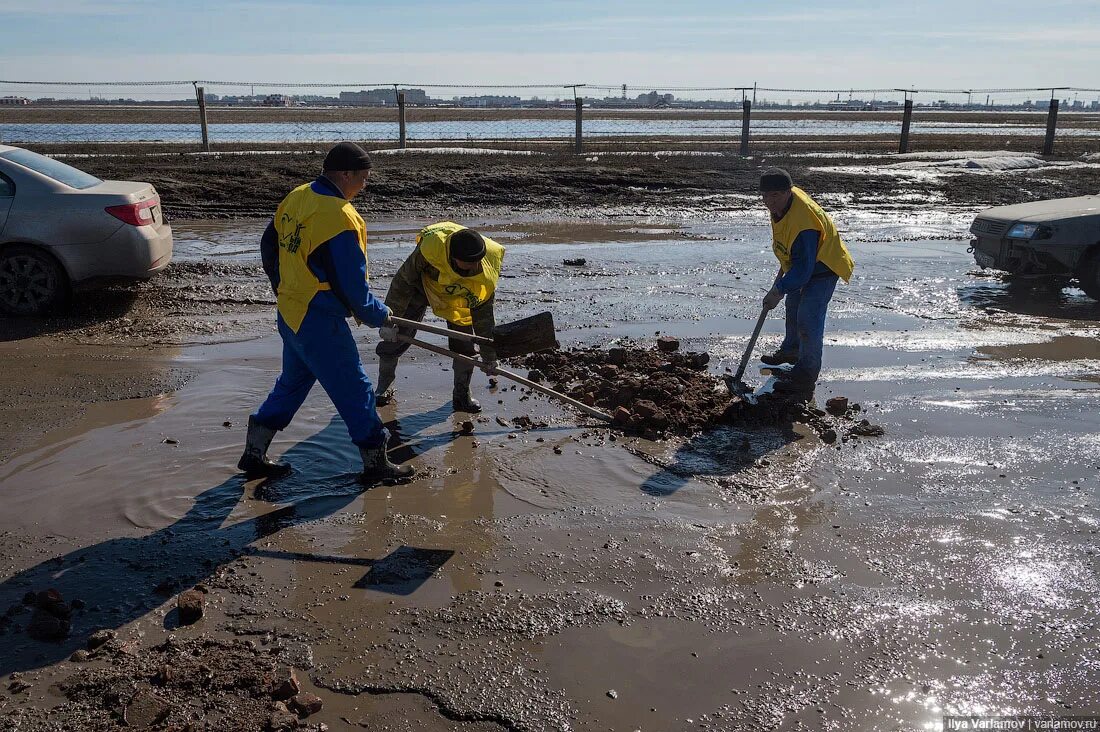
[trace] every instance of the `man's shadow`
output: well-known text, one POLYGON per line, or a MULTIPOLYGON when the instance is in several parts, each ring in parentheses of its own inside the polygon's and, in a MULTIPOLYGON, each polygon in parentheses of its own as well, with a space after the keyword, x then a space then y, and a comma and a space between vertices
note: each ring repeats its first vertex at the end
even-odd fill
POLYGON ((640 487, 643 492, 653 496, 670 496, 695 479, 725 483, 731 480, 736 481, 738 475, 755 466, 768 455, 806 436, 796 431, 791 405, 774 397, 765 397, 743 417, 699 433, 680 446, 669 461, 662 461, 650 456, 642 456, 649 462, 658 466, 660 470, 647 478, 640 487))
MULTIPOLYGON (((7 609, 0 624, 0 677, 57 663, 85 645, 89 633, 102 628, 116 629, 149 613, 180 591, 214 575, 218 568, 251 550, 250 544, 280 531, 332 515, 359 497, 367 488, 358 483, 356 474, 318 475, 317 457, 348 438, 342 421, 335 417, 323 430, 288 450, 285 456, 294 464, 297 472, 269 486, 278 485, 278 500, 288 504, 234 524, 225 524, 246 491, 246 482, 240 473, 198 495, 189 511, 173 524, 141 537, 111 539, 43 562, 0 581, 0 613, 7 609), (24 595, 49 589, 57 589, 66 603, 79 602, 71 617, 71 629, 66 637, 50 641, 32 638, 28 631, 34 614, 44 612, 23 604, 24 595)), ((410 594, 450 557, 453 551, 401 547, 383 560, 354 560, 372 568, 357 585, 397 594, 410 594)))

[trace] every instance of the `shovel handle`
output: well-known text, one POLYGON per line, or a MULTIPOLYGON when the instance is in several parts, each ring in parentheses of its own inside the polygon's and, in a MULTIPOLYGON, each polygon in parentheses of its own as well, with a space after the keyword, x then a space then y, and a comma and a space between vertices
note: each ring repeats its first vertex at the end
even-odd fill
MULTIPOLYGON (((492 372, 566 403, 589 415, 607 422, 613 421, 611 415, 561 393, 507 370, 495 367, 492 372)), ((415 345, 438 354, 450 357, 477 367, 483 367, 485 363, 477 359, 451 351, 445 348, 407 336, 399 335, 399 340, 415 345)))
POLYGON ((759 317, 739 366, 733 378, 734 383, 742 380, 753 351, 769 312, 767 309, 763 309, 759 317))
POLYGON ((423 331, 456 339, 481 344, 493 345, 493 340, 485 337, 453 330, 394 316, 390 316, 390 321, 396 325, 423 331))
MULTIPOLYGON (((737 371, 732 379, 734 383, 741 382, 747 367, 749 361, 769 312, 768 308, 762 308, 755 327, 737 371)), ((773 282, 773 288, 782 276, 782 268, 777 273, 773 282)))

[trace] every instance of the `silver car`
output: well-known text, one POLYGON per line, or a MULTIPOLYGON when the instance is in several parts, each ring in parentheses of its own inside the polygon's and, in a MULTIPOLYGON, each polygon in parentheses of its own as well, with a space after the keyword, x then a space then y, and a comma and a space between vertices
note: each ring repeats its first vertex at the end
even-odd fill
POLYGON ((151 184, 138 182, 104 181, 62 162, 24 149, 0 144, 0 311, 15 314, 36 314, 65 305, 74 289, 84 289, 122 279, 146 279, 165 268, 172 258, 172 230, 163 217, 159 195, 151 184))
POLYGON ((980 267, 1001 270, 1013 275, 1077 279, 1082 289, 1093 299, 1100 300, 1100 196, 1081 196, 992 208, 979 213, 969 229, 974 236, 971 245, 976 262, 980 267))

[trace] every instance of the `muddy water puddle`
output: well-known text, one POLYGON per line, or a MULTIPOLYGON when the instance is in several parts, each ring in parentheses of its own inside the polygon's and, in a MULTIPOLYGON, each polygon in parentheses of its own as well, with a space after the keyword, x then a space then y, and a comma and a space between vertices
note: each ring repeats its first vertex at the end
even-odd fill
MULTIPOLYGON (((451 374, 436 356, 409 354, 399 368, 398 401, 381 412, 399 443, 393 454, 422 471, 411 484, 360 489, 358 456, 319 388, 272 449, 293 461, 297 472, 278 484, 244 484, 234 473, 248 412, 263 399, 278 371, 278 339, 264 326, 219 343, 180 347, 159 365, 194 372, 188 383, 123 402, 100 402, 0 463, 0 481, 10 509, 0 521, 0 543, 6 551, 0 609, 47 585, 84 602, 68 639, 50 645, 27 638, 20 615, 0 634, 0 672, 25 671, 34 685, 17 703, 46 708, 45 678, 70 673, 67 657, 99 626, 151 644, 165 635, 176 589, 202 582, 210 587, 208 617, 177 634, 253 638, 264 648, 286 644, 327 704, 312 720, 349 730, 369 716, 384 730, 416 721, 421 729, 713 729, 756 728, 935 729, 941 713, 1085 713, 1100 709, 1095 677, 1098 614, 1096 568, 1100 309, 1073 288, 1022 291, 975 274, 963 241, 876 239, 852 244, 858 275, 833 301, 819 398, 846 395, 886 428, 885 436, 823 445, 812 432, 719 430, 690 439, 655 443, 609 433, 538 397, 475 377, 475 393, 487 409, 468 436, 448 403, 451 374), (498 423, 524 414, 548 426, 525 431, 498 423)), ((658 221, 635 219, 603 229, 593 222, 474 222, 509 247, 497 314, 503 321, 551 309, 564 344, 607 346, 669 334, 687 350, 708 351, 715 375, 736 367, 774 265, 766 228, 756 220, 658 221)), ((262 222, 177 227, 181 255, 251 262, 262 222)), ((372 283, 380 292, 412 245, 416 221, 372 224, 372 283)), ((372 376, 374 334, 363 328, 361 352, 372 376)), ((773 316, 759 347, 777 347, 781 322, 773 316)), ((52 342, 42 337, 17 342, 48 359, 52 342)))

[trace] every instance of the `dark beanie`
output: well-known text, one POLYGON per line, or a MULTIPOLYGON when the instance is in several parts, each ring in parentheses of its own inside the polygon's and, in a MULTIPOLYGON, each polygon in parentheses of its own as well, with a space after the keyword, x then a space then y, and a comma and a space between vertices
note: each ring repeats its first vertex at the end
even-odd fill
POLYGON ((450 237, 449 242, 451 256, 460 261, 467 262, 478 262, 485 256, 485 245, 483 237, 477 231, 467 228, 452 233, 450 237))
POLYGON ((787 191, 791 189, 793 185, 792 180, 788 172, 780 168, 769 168, 762 173, 760 180, 760 192, 772 192, 787 191))
POLYGON ((352 142, 345 141, 339 143, 329 151, 325 158, 323 167, 323 171, 357 171, 371 168, 371 163, 367 152, 358 145, 352 142))

